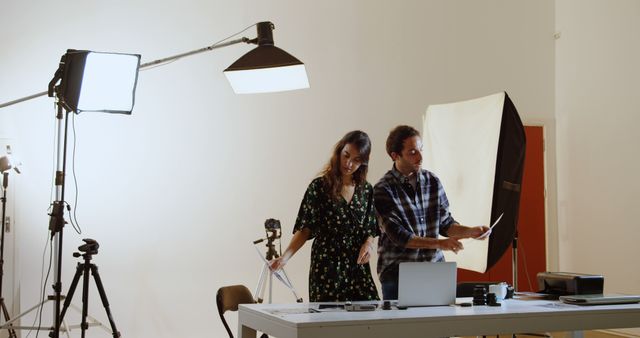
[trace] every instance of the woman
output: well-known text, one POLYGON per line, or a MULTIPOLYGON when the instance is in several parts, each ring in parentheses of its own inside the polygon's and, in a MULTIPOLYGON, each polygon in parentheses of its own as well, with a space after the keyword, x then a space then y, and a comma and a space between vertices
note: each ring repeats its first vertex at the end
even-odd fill
POLYGON ((308 186, 299 210, 294 230, 294 235, 284 254, 271 262, 271 269, 276 270, 284 266, 290 257, 300 249, 308 239, 313 239, 309 277, 309 298, 311 302, 324 302, 370 300, 378 300, 378 293, 372 278, 368 262, 373 251, 373 240, 379 233, 373 202, 373 188, 366 180, 371 145, 368 135, 361 131, 353 131, 346 134, 336 145, 330 160, 318 178, 314 179, 308 186))

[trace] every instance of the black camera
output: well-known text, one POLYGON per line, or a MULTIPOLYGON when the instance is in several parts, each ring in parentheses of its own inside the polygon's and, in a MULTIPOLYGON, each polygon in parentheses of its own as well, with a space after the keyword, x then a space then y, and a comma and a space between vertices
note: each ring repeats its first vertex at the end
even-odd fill
POLYGON ((271 218, 270 218, 265 221, 265 231, 267 239, 270 245, 274 240, 281 238, 281 224, 279 220, 271 218))
POLYGON ((264 225, 266 230, 277 230, 281 229, 281 225, 280 221, 276 219, 271 218, 266 220, 264 225))

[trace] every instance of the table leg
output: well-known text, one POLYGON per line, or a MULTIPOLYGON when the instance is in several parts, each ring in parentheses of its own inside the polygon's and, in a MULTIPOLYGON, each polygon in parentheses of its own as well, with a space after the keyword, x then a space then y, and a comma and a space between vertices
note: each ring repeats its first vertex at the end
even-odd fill
POLYGON ((242 323, 238 323, 238 338, 256 338, 257 333, 255 332, 257 331, 247 326, 242 325, 242 323))

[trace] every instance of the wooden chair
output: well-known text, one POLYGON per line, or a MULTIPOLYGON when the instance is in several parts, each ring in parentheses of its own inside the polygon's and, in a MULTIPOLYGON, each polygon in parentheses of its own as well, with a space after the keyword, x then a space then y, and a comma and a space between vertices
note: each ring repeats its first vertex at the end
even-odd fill
POLYGON ((222 322, 228 333, 230 338, 234 338, 233 334, 228 325, 223 314, 227 311, 238 311, 238 304, 248 304, 255 303, 253 296, 248 288, 243 285, 233 285, 219 288, 216 297, 217 308, 222 322))

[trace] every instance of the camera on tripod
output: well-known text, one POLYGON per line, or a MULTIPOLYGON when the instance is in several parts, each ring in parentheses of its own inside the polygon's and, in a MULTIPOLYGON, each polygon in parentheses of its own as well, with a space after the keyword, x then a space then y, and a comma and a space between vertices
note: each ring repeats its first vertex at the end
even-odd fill
POLYGON ((281 238, 281 225, 279 220, 270 218, 264 222, 266 237, 253 241, 253 244, 257 244, 267 240, 266 246, 268 249, 266 256, 266 260, 270 260, 274 258, 279 258, 280 254, 275 248, 274 241, 281 238))
POLYGON ((296 291, 283 268, 276 271, 271 270, 269 261, 280 257, 282 250, 280 241, 280 250, 276 250, 274 242, 281 238, 281 224, 279 220, 270 218, 264 222, 266 237, 253 241, 254 245, 267 241, 266 245, 267 251, 264 257, 259 249, 255 247, 256 251, 263 261, 263 265, 258 283, 254 293, 254 300, 259 303, 262 303, 267 282, 269 285, 270 283, 268 300, 270 304, 272 296, 271 291, 273 283, 272 280, 274 275, 290 290, 292 291, 297 302, 302 302, 302 298, 298 297, 296 291))
POLYGON ((281 237, 281 224, 279 220, 271 218, 270 218, 266 220, 264 225, 267 239, 272 242, 273 240, 278 239, 281 237))

